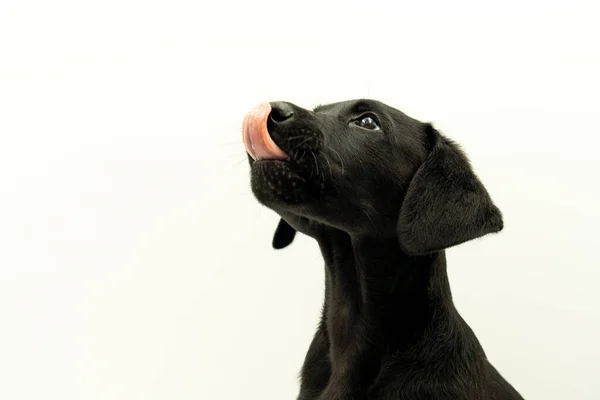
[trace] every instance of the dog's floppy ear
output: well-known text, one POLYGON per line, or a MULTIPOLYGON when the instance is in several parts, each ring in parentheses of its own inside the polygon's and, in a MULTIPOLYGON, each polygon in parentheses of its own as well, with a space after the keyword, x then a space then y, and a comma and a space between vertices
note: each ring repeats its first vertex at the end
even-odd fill
POLYGON ((492 233, 500 231, 503 227, 502 214, 493 203, 487 191, 474 172, 466 156, 457 145, 445 138, 429 124, 426 128, 429 142, 429 153, 426 159, 416 172, 408 187, 400 212, 397 228, 398 241, 408 254, 424 254, 440 250, 492 233))
POLYGON ((287 223, 284 219, 280 219, 273 238, 272 245, 274 249, 282 249, 286 247, 292 243, 294 239, 296 234, 296 230, 287 223))

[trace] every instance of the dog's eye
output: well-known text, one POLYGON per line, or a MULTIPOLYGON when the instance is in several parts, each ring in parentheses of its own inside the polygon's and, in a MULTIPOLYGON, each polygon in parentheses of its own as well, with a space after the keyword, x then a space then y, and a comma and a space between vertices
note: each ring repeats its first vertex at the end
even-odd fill
POLYGON ((355 124, 365 129, 372 130, 376 131, 381 129, 378 122, 373 116, 369 115, 365 115, 354 121, 355 124))

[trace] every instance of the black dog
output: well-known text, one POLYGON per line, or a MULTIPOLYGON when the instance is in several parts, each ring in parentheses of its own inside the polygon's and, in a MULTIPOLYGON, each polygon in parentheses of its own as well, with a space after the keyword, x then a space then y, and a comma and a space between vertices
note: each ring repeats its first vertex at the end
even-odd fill
POLYGON ((243 130, 244 141, 250 159, 252 191, 259 201, 282 216, 273 240, 274 248, 282 248, 291 243, 297 230, 317 240, 326 264, 326 290, 321 323, 311 344, 302 369, 299 399, 441 399, 483 399, 506 400, 522 398, 489 362, 475 335, 454 307, 447 276, 444 249, 501 230, 503 226, 502 216, 459 147, 436 131, 431 124, 420 122, 380 102, 361 100, 319 106, 312 112, 284 102, 260 105, 245 118, 243 130))

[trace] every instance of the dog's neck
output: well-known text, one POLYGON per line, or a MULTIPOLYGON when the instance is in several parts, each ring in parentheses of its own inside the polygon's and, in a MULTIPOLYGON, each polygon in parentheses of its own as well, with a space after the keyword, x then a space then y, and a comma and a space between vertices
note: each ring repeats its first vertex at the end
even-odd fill
POLYGON ((416 358, 421 348, 434 346, 428 339, 428 332, 440 331, 439 323, 451 327, 457 314, 453 304, 446 269, 445 252, 416 257, 409 256, 403 252, 395 237, 387 239, 362 236, 358 237, 332 230, 323 235, 318 240, 326 265, 326 296, 322 322, 329 338, 333 379, 348 380, 369 378, 362 375, 368 371, 376 372, 385 357, 409 352, 416 358), (347 376, 348 371, 362 376, 347 376))
POLYGON ((403 335, 410 331, 414 333, 427 327, 435 313, 445 312, 454 310, 446 269, 445 252, 439 252, 423 256, 410 256, 403 252, 396 238, 377 238, 365 236, 357 237, 338 231, 331 231, 318 240, 326 265, 326 306, 333 318, 327 324, 346 324, 354 322, 348 318, 362 318, 368 320, 373 330, 379 326, 388 330, 400 319, 402 324, 395 333, 403 335))

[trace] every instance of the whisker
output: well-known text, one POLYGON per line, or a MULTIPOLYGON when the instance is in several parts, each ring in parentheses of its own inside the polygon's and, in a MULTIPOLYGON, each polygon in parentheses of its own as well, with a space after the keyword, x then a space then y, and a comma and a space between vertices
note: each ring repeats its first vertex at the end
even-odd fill
POLYGON ((329 166, 331 176, 332 174, 333 176, 331 165, 326 154, 320 150, 318 151, 323 155, 329 166))
POLYGON ((288 137, 287 140, 293 140, 298 139, 306 136, 304 135, 298 135, 296 136, 288 137))
POLYGON ((342 175, 344 174, 345 170, 343 160, 339 152, 334 149, 330 147, 327 147, 328 149, 336 153, 337 154, 340 161, 341 166, 342 170, 342 175))
POLYGON ((293 149, 297 149, 302 145, 312 139, 311 137, 307 138, 306 139, 295 146, 294 147, 293 149))
POLYGON ((305 207, 303 205, 298 212, 297 224, 300 225, 301 219, 304 218, 303 213, 305 211, 305 207))
POLYGON ((304 151, 303 150, 302 155, 297 161, 298 162, 302 161, 302 160, 304 157, 306 153, 306 151, 304 151))
POLYGON ((363 212, 367 217, 378 234, 379 235, 380 233, 377 227, 374 223, 374 222, 369 214, 363 209, 361 209, 363 212))
POLYGON ((315 152, 311 152, 311 154, 313 157, 315 161, 315 165, 317 173, 317 178, 319 175, 319 171, 318 162, 316 157, 314 153, 315 152))
POLYGON ((225 169, 225 171, 231 172, 235 171, 239 171, 242 166, 243 168, 243 160, 241 161, 234 162, 228 165, 225 169))

